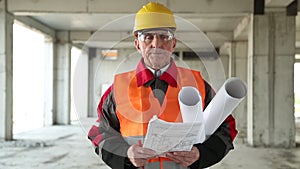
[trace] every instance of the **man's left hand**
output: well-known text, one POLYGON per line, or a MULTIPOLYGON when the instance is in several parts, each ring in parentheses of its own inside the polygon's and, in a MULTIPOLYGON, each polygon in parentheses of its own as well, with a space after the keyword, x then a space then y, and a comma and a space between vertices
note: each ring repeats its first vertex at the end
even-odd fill
POLYGON ((193 163, 198 160, 200 156, 200 152, 199 151, 196 147, 192 147, 192 150, 190 151, 179 151, 166 153, 166 157, 167 157, 175 162, 180 164, 184 166, 184 167, 188 167, 189 166, 193 163))

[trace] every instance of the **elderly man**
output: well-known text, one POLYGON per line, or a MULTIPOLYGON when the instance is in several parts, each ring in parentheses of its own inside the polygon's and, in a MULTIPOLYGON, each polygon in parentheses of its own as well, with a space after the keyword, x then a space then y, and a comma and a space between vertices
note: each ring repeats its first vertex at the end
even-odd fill
POLYGON ((188 85, 196 87, 201 95, 203 110, 209 104, 215 93, 208 83, 202 79, 200 72, 176 66, 171 56, 176 46, 176 39, 174 35, 176 28, 175 20, 172 12, 164 6, 158 3, 150 2, 138 11, 135 18, 135 24, 133 32, 135 37, 134 45, 142 57, 135 70, 129 72, 118 74, 115 76, 113 85, 108 89, 102 97, 98 107, 99 126, 93 126, 90 130, 88 136, 95 146, 97 154, 101 155, 104 162, 112 168, 116 169, 139 168, 162 168, 166 169, 183 168, 203 168, 208 167, 220 161, 233 147, 232 143, 237 133, 235 126, 235 120, 231 115, 227 118, 213 135, 203 143, 195 144, 190 151, 185 151, 167 152, 163 157, 157 154, 151 149, 143 148, 138 140, 142 140, 146 134, 149 121, 153 115, 157 115, 158 118, 169 122, 182 122, 181 114, 178 101, 178 94, 181 88, 188 85))

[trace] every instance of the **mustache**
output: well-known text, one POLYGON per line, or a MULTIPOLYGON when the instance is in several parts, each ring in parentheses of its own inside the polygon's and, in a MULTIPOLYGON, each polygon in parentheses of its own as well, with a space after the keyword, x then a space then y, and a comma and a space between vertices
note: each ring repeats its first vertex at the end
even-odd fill
POLYGON ((171 54, 172 52, 162 49, 158 48, 153 48, 149 49, 148 53, 151 54, 171 54))

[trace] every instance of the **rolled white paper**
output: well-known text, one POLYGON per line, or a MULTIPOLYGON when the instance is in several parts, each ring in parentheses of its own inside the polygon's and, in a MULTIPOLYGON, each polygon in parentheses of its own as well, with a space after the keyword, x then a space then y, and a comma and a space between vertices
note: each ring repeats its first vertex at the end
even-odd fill
POLYGON ((200 95, 197 89, 193 87, 189 86, 184 86, 180 91, 178 96, 181 113, 183 121, 184 122, 201 122, 203 121, 202 108, 202 100, 200 95))
POLYGON ((245 83, 241 80, 238 78, 234 77, 227 80, 224 83, 210 103, 206 108, 203 113, 203 117, 205 125, 205 133, 207 138, 214 133, 217 129, 222 123, 232 112, 243 99, 246 95, 247 91, 247 87, 245 83))
POLYGON ((196 138, 198 138, 195 143, 202 143, 205 139, 205 132, 203 120, 202 104, 202 100, 198 90, 194 87, 190 86, 184 86, 180 91, 178 97, 180 109, 182 117, 184 123, 189 123, 198 122, 202 124, 199 130, 198 137, 196 138))

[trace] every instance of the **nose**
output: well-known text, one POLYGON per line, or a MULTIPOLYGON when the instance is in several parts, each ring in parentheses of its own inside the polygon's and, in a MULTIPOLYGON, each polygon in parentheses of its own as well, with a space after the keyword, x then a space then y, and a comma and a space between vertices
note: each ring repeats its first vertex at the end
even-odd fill
POLYGON ((162 44, 160 37, 156 34, 155 35, 151 43, 151 47, 154 48, 161 48, 162 44))

